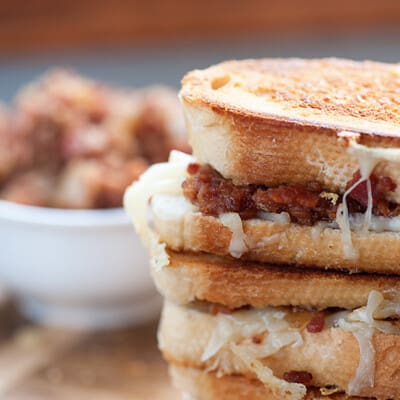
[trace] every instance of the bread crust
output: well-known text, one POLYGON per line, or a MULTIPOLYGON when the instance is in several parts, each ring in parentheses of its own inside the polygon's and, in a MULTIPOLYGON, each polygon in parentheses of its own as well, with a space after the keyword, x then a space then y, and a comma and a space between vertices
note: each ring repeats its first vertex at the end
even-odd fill
MULTIPOLYGON (((173 381, 174 385, 184 393, 190 395, 190 399, 197 400, 274 400, 283 400, 280 396, 275 395, 270 389, 257 380, 238 375, 232 376, 225 376, 219 377, 214 373, 201 370, 170 365, 169 371, 173 381)), ((307 390, 307 394, 304 400, 367 400, 367 397, 349 396, 343 393, 337 393, 323 396, 318 388, 312 388, 307 390)))
POLYGON ((231 308, 237 308, 247 305, 259 308, 270 306, 296 306, 311 307, 317 309, 325 309, 331 307, 338 307, 348 309, 353 309, 366 305, 370 290, 378 290, 388 299, 400 291, 400 283, 398 277, 366 274, 352 275, 341 272, 314 270, 305 270, 284 266, 277 266, 247 262, 204 254, 180 253, 169 251, 170 265, 160 270, 152 270, 152 274, 157 287, 162 294, 169 300, 182 304, 186 304, 198 300, 222 304, 231 308))
MULTIPOLYGON (((356 339, 351 332, 345 331, 339 328, 328 328, 318 333, 310 333, 305 328, 302 332, 304 344, 295 348, 287 346, 274 355, 264 360, 265 364, 272 369, 276 376, 282 377, 285 372, 294 370, 311 372, 313 378, 311 385, 317 387, 335 385, 344 392, 355 373, 359 362, 359 347, 356 339)), ((216 325, 216 317, 204 312, 200 312, 189 308, 166 303, 163 312, 159 334, 159 344, 165 358, 174 365, 202 370, 213 367, 214 357, 202 363, 201 357, 216 325)), ((375 352, 375 385, 359 395, 374 397, 381 399, 400 399, 400 336, 379 333, 374 334, 373 341, 375 352)), ((253 374, 227 349, 224 358, 224 374, 231 375, 239 374, 250 378, 254 378, 253 374)))
MULTIPOLYGON (((248 251, 243 254, 241 259, 274 264, 285 264, 299 267, 344 270, 355 272, 361 272, 395 274, 400 274, 400 233, 392 232, 376 232, 370 231, 366 234, 359 232, 352 232, 352 239, 354 248, 359 254, 358 258, 350 258, 345 257, 342 244, 342 235, 340 230, 318 225, 313 227, 300 225, 292 223, 286 224, 258 219, 243 221, 243 230, 248 251)), ((222 224, 219 218, 211 216, 206 216, 196 212, 187 212, 180 220, 166 219, 164 215, 158 215, 155 211, 154 216, 155 227, 162 240, 174 251, 203 252, 223 256, 230 256, 229 248, 232 236, 231 230, 222 224)))
MULTIPOLYGON (((398 101, 392 92, 400 87, 400 70, 398 65, 331 59, 315 60, 273 60, 263 59, 226 62, 201 71, 192 71, 182 81, 181 98, 193 152, 200 162, 209 163, 226 178, 232 179, 236 184, 262 184, 274 186, 284 183, 298 183, 319 182, 327 190, 343 192, 347 183, 359 167, 357 159, 348 153, 348 142, 340 136, 340 132, 349 131, 356 133, 359 143, 373 147, 400 147, 398 101), (368 99, 363 99, 368 86, 369 94, 368 99), (223 83, 216 87, 214 82, 219 80, 223 83), (386 105, 381 104, 386 98, 386 105)), ((376 169, 377 174, 391 177, 398 187, 393 198, 400 202, 400 162, 381 162, 376 169)))

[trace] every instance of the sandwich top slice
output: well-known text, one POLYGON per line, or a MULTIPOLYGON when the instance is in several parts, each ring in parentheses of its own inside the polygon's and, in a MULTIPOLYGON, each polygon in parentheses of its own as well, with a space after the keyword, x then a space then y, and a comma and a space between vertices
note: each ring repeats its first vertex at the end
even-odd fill
POLYGON ((184 78, 180 95, 194 157, 180 173, 180 186, 169 192, 163 188, 162 178, 151 175, 160 185, 155 194, 166 194, 186 198, 189 207, 180 200, 172 204, 168 199, 155 200, 155 207, 163 212, 155 220, 162 241, 176 251, 201 251, 264 262, 371 272, 396 273, 400 272, 400 123, 400 65, 332 59, 308 60, 290 59, 265 59, 226 62, 206 69, 191 72, 184 78), (176 212, 166 214, 167 205, 186 211, 182 228, 182 217, 176 212), (172 233, 175 227, 178 235, 172 233))
MULTIPOLYGON (((258 60, 228 61, 203 70, 192 71, 184 77, 180 94, 193 151, 199 162, 207 163, 236 184, 255 184, 275 186, 285 183, 308 184, 315 181, 330 191, 344 191, 347 183, 359 167, 358 158, 386 159, 391 157, 386 151, 378 152, 380 148, 400 148, 400 113, 399 109, 400 65, 371 62, 358 62, 340 59, 260 59, 258 60)), ((391 176, 396 184, 400 183, 399 164, 389 167, 384 163, 378 166, 376 173, 391 176)), ((399 199, 400 187, 394 197, 399 199)))
MULTIPOLYGON (((239 212, 243 217, 259 212, 287 212, 292 222, 302 225, 314 225, 321 221, 335 221, 346 232, 343 236, 345 258, 355 258, 359 253, 358 244, 351 244, 350 226, 373 230, 398 231, 392 219, 400 214, 400 115, 398 94, 400 90, 400 66, 373 62, 358 62, 336 59, 307 60, 293 59, 264 59, 226 62, 201 71, 192 71, 183 80, 181 97, 194 154, 199 163, 209 165, 209 170, 186 186, 186 193, 190 199, 211 214, 223 211, 239 212), (220 201, 226 196, 225 187, 234 186, 235 196, 228 196, 230 201, 220 201), (218 174, 226 181, 216 189, 218 174), (209 182, 214 186, 211 192, 207 186, 209 182), (360 214, 365 214, 365 221, 361 221, 360 214)), ((308 264, 315 260, 303 260, 308 264)))

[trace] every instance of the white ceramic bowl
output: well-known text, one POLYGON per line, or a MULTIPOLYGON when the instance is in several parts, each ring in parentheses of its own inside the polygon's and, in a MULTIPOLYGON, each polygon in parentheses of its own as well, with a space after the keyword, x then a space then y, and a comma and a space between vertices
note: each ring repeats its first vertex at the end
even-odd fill
POLYGON ((10 293, 15 295, 23 313, 29 318, 46 324, 70 327, 87 328, 109 328, 141 322, 155 317, 160 310, 160 299, 155 290, 148 269, 148 257, 123 209, 97 210, 67 210, 43 208, 20 205, 0 200, 0 282, 10 293))

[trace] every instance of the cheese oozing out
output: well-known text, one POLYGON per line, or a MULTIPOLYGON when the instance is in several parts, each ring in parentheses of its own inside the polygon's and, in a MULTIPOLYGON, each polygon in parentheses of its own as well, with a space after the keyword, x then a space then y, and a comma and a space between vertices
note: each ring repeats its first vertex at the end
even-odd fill
MULTIPOLYGON (((352 230, 363 231, 371 230, 379 232, 384 231, 400 231, 400 217, 389 218, 372 216, 373 203, 371 183, 369 179, 370 175, 377 164, 382 161, 400 162, 400 149, 386 148, 370 148, 356 142, 356 134, 349 132, 342 132, 340 136, 349 137, 349 153, 355 156, 358 161, 362 177, 344 193, 342 204, 338 208, 336 219, 337 225, 341 231, 344 256, 349 259, 358 259, 358 253, 352 243, 352 230), (365 181, 367 181, 368 203, 366 214, 355 214, 349 215, 346 199, 349 194, 356 186, 365 181)), ((125 193, 124 204, 128 213, 132 218, 136 229, 144 242, 152 251, 152 262, 154 266, 161 267, 169 262, 164 243, 160 242, 158 235, 151 229, 148 217, 148 205, 151 198, 157 194, 163 194, 177 196, 182 196, 182 183, 187 177, 187 165, 195 160, 192 156, 176 151, 172 151, 168 162, 154 165, 147 170, 138 181, 129 187, 125 193)), ((236 213, 226 213, 219 216, 221 223, 230 229, 232 234, 229 250, 232 256, 238 258, 248 250, 240 216, 236 213)), ((259 213, 258 218, 285 224, 290 223, 290 216, 286 213, 277 214, 276 213, 259 213)))
MULTIPOLYGON (((304 344, 301 329, 292 328, 286 320, 287 313, 286 309, 275 307, 268 307, 264 309, 241 310, 230 314, 219 313, 215 316, 216 324, 201 358, 202 362, 215 358, 213 363, 209 370, 214 370, 223 375, 225 371, 230 371, 230 359, 226 357, 227 350, 235 354, 237 358, 265 384, 284 398, 296 400, 302 399, 305 394, 305 385, 291 384, 275 377, 272 370, 264 364, 262 360, 274 355, 287 346, 300 347, 304 344), (251 340, 255 336, 259 337, 260 342, 256 344, 251 340)), ((383 319, 400 315, 400 304, 397 298, 392 296, 392 300, 385 299, 382 293, 374 290, 370 292, 366 306, 350 311, 346 310, 331 314, 325 319, 326 328, 339 328, 352 332, 358 343, 360 357, 358 366, 352 379, 348 384, 347 393, 354 395, 364 395, 374 386, 375 364, 375 351, 373 343, 373 336, 376 331, 392 334, 400 335, 400 328, 398 324, 383 319)))
POLYGON ((219 218, 222 224, 230 229, 232 233, 232 235, 229 246, 229 251, 232 257, 239 258, 245 253, 248 249, 245 242, 245 235, 243 229, 242 219, 238 213, 229 212, 231 213, 225 213, 220 215, 219 218))
MULTIPOLYGON (((151 249, 152 257, 152 265, 158 269, 169 264, 169 260, 165 243, 161 243, 158 234, 151 229, 148 214, 148 205, 153 196, 159 195, 182 196, 182 184, 188 175, 187 170, 188 164, 196 161, 194 157, 178 151, 172 151, 168 162, 156 164, 152 166, 146 171, 142 175, 138 181, 134 183, 126 190, 124 198, 124 206, 129 216, 131 217, 136 230, 141 237, 146 246, 151 249)), ((238 213, 224 213, 219 217, 222 224, 231 230, 232 236, 229 247, 230 254, 236 258, 240 258, 242 254, 248 250, 245 241, 245 235, 243 231, 242 221, 238 213)), ((157 208, 162 207, 162 203, 166 201, 167 196, 162 199, 157 199, 157 208)), ((194 211, 189 206, 187 212, 194 211)), ((173 201, 169 201, 170 205, 174 203, 173 201)), ((174 202, 179 203, 179 199, 174 202)))
POLYGON ((262 363, 260 359, 271 356, 286 346, 298 347, 304 343, 301 334, 297 329, 292 328, 285 319, 286 313, 278 308, 270 307, 262 310, 255 309, 238 311, 232 314, 219 314, 215 317, 217 322, 216 327, 203 353, 201 361, 205 361, 216 356, 212 369, 224 370, 224 351, 230 351, 256 375, 259 380, 283 398, 293 400, 300 400, 306 395, 306 387, 301 384, 287 382, 274 376, 272 370, 262 363), (263 335, 262 343, 255 345, 250 339, 257 335, 263 335))
POLYGON ((375 351, 373 343, 373 335, 375 331, 380 331, 389 334, 400 334, 400 328, 388 321, 381 320, 387 318, 399 315, 400 307, 400 303, 395 301, 385 300, 383 294, 373 289, 369 295, 367 305, 357 309, 350 313, 340 315, 336 325, 343 329, 352 332, 358 343, 360 356, 359 363, 355 375, 349 383, 347 391, 351 395, 365 395, 369 389, 374 387, 375 365, 375 351))
POLYGON ((187 175, 186 171, 188 164, 196 161, 192 156, 178 151, 171 151, 168 162, 156 164, 147 169, 141 176, 138 181, 134 182, 126 191, 124 197, 124 206, 126 211, 131 218, 137 232, 146 246, 151 252, 152 257, 151 262, 153 267, 159 269, 169 264, 169 258, 165 248, 165 243, 161 243, 158 234, 151 229, 148 212, 149 203, 152 197, 157 194, 181 195, 182 191, 181 186, 187 175))
POLYGON ((371 184, 370 180, 370 176, 377 164, 383 161, 400 163, 400 149, 396 148, 390 148, 370 147, 357 143, 358 135, 352 132, 344 132, 339 133, 339 137, 349 138, 349 144, 348 153, 357 159, 361 176, 359 180, 355 183, 344 193, 342 202, 337 211, 336 218, 336 222, 341 230, 343 251, 344 256, 349 259, 358 259, 358 252, 353 246, 349 216, 347 204, 347 196, 362 182, 367 182, 367 190, 368 200, 367 209, 364 215, 364 222, 361 230, 365 232, 369 230, 371 226, 373 201, 371 184))

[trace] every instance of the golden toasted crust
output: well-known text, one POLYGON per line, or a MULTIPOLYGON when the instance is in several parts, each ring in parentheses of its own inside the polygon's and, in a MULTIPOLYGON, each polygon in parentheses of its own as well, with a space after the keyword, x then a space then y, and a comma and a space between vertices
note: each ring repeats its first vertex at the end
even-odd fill
POLYGON ((287 306, 285 305, 312 307, 318 309, 333 307, 352 309, 365 305, 371 290, 381 291, 388 299, 400 290, 400 283, 398 277, 365 274, 351 275, 339 272, 312 270, 303 270, 294 268, 255 263, 250 261, 244 262, 230 258, 225 258, 204 254, 178 253, 170 251, 170 265, 158 271, 152 270, 153 279, 161 293, 168 299, 183 304, 198 300, 223 304, 231 308, 238 308, 245 305, 261 308, 267 306, 287 306))
MULTIPOLYGON (((277 377, 282 377, 285 372, 292 371, 307 371, 313 375, 311 385, 317 387, 324 387, 330 385, 335 385, 341 390, 345 392, 359 365, 359 347, 356 339, 351 332, 345 331, 339 328, 326 328, 320 333, 310 333, 306 329, 302 329, 303 344, 297 347, 287 346, 272 356, 262 361, 271 368, 277 377)), ((159 333, 159 341, 160 347, 166 359, 175 365, 198 369, 211 369, 215 362, 214 357, 206 361, 201 361, 201 357, 216 326, 216 317, 207 313, 188 308, 167 303, 164 308, 159 333)), ((375 350, 375 381, 374 388, 369 389, 359 395, 388 399, 400 400, 400 336, 391 335, 378 332, 374 334, 373 343, 375 350)), ((250 378, 254 378, 251 372, 227 349, 224 353, 223 363, 224 373, 228 375, 239 374, 250 378)), ((292 314, 293 321, 297 314, 292 314)))
MULTIPOLYGON (((348 143, 339 137, 339 133, 346 130, 359 134, 359 142, 368 146, 400 147, 400 103, 398 95, 400 88, 400 65, 330 59, 314 60, 266 60, 228 61, 201 71, 197 70, 190 73, 184 78, 181 93, 181 98, 194 155, 201 162, 209 163, 224 176, 240 184, 264 184, 273 186, 283 183, 305 183, 313 181, 320 182, 326 189, 343 191, 346 184, 359 167, 356 159, 347 153, 348 143)), ((400 184, 400 163, 381 162, 375 172, 392 178, 396 183, 400 184)), ((398 187, 395 198, 400 200, 400 191, 398 187)))
MULTIPOLYGON (((248 251, 242 255, 241 259, 274 264, 286 264, 301 267, 307 267, 328 269, 345 270, 356 272, 370 272, 392 274, 400 274, 400 233, 390 232, 384 232, 378 233, 371 231, 366 234, 359 232, 352 232, 353 247, 359 252, 359 257, 350 259, 345 257, 342 244, 342 235, 339 229, 317 226, 313 227, 300 225, 292 223, 286 224, 258 219, 243 221, 244 236, 248 251)), ((232 235, 231 230, 222 224, 219 218, 203 215, 197 212, 187 212, 180 220, 168 218, 154 211, 155 226, 162 240, 174 251, 205 252, 222 256, 230 256, 229 248, 232 235)))
MULTIPOLYGON (((180 367, 171 364, 169 369, 174 385, 184 393, 190 396, 189 399, 196 400, 282 400, 281 396, 276 396, 271 390, 260 382, 254 379, 239 375, 219 377, 214 373, 196 369, 180 367)), ((337 393, 323 396, 318 388, 309 388, 305 400, 367 400, 366 396, 365 398, 350 396, 343 393, 337 393)))
POLYGON ((232 110, 245 115, 253 114, 262 117, 279 115, 279 111, 283 111, 284 120, 297 120, 318 125, 319 117, 322 117, 321 125, 341 126, 347 122, 356 127, 360 125, 360 119, 371 124, 378 123, 378 132, 371 131, 373 135, 384 135, 393 130, 393 136, 399 137, 398 126, 400 120, 398 91, 400 90, 400 64, 388 64, 368 61, 360 62, 342 59, 330 58, 326 59, 267 59, 232 61, 224 62, 204 70, 196 70, 187 74, 182 81, 182 97, 192 102, 208 103, 217 109, 232 110))

